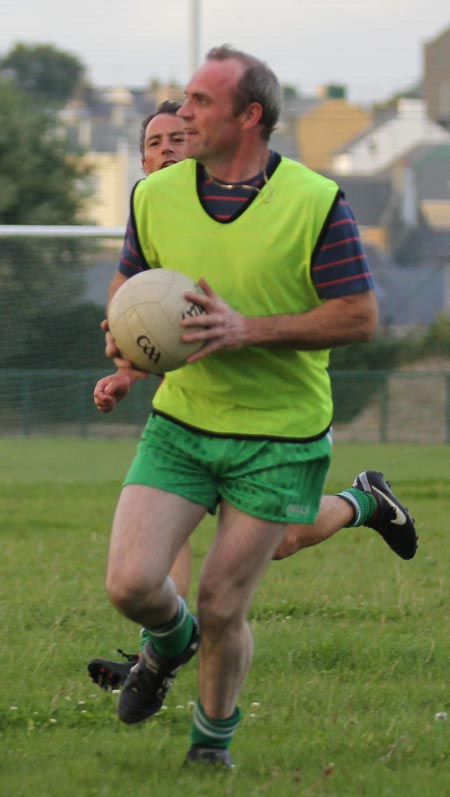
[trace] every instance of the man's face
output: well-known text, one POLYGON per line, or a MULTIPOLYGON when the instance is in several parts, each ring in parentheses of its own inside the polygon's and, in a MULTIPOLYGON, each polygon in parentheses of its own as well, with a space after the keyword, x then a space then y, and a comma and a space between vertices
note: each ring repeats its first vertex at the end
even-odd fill
POLYGON ((241 118, 234 115, 233 108, 233 95, 244 68, 239 61, 232 59, 222 61, 207 61, 193 76, 187 87, 185 101, 177 114, 183 119, 186 138, 186 157, 190 157, 207 164, 226 157, 237 150, 240 142, 241 118))
POLYGON ((144 154, 142 160, 142 166, 145 173, 147 175, 185 159, 185 135, 181 121, 177 116, 170 114, 159 114, 147 124, 144 139, 144 154))

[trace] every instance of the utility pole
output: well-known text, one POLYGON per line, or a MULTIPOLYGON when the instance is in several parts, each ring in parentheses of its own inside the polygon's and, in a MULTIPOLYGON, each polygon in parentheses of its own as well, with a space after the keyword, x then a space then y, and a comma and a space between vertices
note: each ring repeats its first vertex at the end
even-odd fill
POLYGON ((189 77, 195 72, 199 65, 200 59, 200 0, 189 0, 190 4, 190 52, 189 73, 189 77))

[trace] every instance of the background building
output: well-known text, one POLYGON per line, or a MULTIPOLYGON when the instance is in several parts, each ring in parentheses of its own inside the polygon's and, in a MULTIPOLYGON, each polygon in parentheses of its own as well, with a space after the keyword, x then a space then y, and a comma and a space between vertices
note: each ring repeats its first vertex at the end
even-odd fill
POLYGON ((450 130, 450 26, 435 38, 424 45, 424 60, 423 91, 429 118, 450 130))

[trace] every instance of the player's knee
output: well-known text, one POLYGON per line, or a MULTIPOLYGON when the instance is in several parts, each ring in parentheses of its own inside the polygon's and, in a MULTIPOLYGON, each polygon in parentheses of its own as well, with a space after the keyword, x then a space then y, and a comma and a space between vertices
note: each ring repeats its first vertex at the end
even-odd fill
POLYGON ((225 592, 215 587, 204 585, 199 588, 198 599, 198 611, 201 628, 210 632, 219 631, 228 625, 235 624, 241 618, 242 612, 242 603, 233 595, 229 591, 225 592))
POLYGON ((152 589, 151 585, 130 579, 113 577, 112 575, 107 575, 106 582, 106 591, 110 601, 122 614, 129 617, 133 617, 136 612, 145 607, 149 607, 153 601, 153 595, 158 592, 158 588, 152 589))
POLYGON ((108 597, 112 604, 123 614, 127 615, 134 605, 136 597, 135 590, 126 584, 117 580, 107 577, 105 586, 108 597))
POLYGON ((301 534, 301 526, 292 526, 287 529, 284 537, 273 555, 273 560, 281 560, 290 556, 297 552, 303 546, 303 542, 301 534))
POLYGON ((278 547, 273 555, 273 560, 277 561, 281 560, 290 556, 297 550, 291 542, 287 540, 283 540, 278 547))

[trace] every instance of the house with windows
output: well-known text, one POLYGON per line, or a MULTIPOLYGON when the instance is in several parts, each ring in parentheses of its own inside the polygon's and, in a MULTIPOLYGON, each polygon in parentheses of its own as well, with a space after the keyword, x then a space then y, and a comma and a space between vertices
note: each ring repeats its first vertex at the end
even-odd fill
POLYGON ((364 132, 372 122, 372 113, 355 104, 348 102, 345 95, 345 90, 335 97, 335 92, 325 89, 324 96, 310 109, 297 118, 296 131, 298 156, 307 166, 317 171, 322 172, 333 168, 332 159, 333 154, 337 149, 364 132))
POLYGON ((429 118, 450 131, 450 26, 435 38, 425 43, 424 48, 423 71, 423 95, 427 108, 429 118))
POLYGON ((425 101, 420 98, 402 98, 397 101, 395 109, 389 110, 378 118, 358 135, 335 150, 331 159, 331 170, 338 175, 372 175, 387 169, 401 156, 416 146, 450 142, 450 133, 440 125, 429 118, 425 101))

